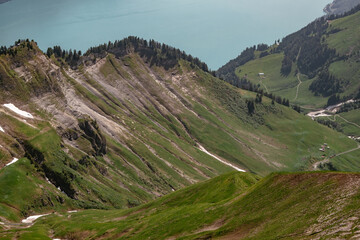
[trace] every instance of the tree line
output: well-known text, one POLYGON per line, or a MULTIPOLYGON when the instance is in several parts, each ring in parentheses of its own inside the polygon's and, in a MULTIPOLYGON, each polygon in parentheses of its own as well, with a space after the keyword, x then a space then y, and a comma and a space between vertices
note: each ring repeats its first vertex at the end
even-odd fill
POLYGON ((106 43, 90 48, 83 54, 79 51, 73 50, 64 50, 59 46, 55 46, 47 49, 47 56, 50 57, 53 55, 57 58, 62 59, 72 67, 76 67, 92 55, 96 57, 103 57, 108 53, 114 54, 117 57, 121 57, 133 52, 137 53, 148 62, 149 62, 152 67, 154 65, 163 67, 167 70, 177 65, 179 60, 182 59, 190 62, 192 67, 198 66, 197 67, 204 71, 215 75, 215 72, 211 72, 206 64, 199 59, 178 49, 165 44, 162 44, 153 40, 147 40, 137 37, 131 36, 124 39, 106 43))
POLYGON ((329 127, 330 128, 331 128, 339 132, 343 132, 343 129, 339 123, 335 121, 332 121, 328 119, 320 118, 316 118, 316 121, 321 124, 329 127))
POLYGON ((352 99, 356 100, 360 100, 360 89, 358 89, 358 92, 352 95, 346 96, 341 97, 340 94, 334 94, 330 96, 327 102, 327 106, 335 105, 339 103, 345 102, 352 99))
POLYGON ((326 32, 328 28, 328 23, 325 17, 316 20, 300 30, 283 38, 280 44, 276 50, 278 52, 284 52, 284 58, 282 62, 281 73, 282 75, 287 76, 291 73, 293 63, 296 63, 299 70, 310 78, 315 77, 319 68, 323 67, 326 63, 336 56, 336 51, 328 48, 328 46, 322 43, 322 37, 326 32))
MULTIPOLYGON (((110 42, 95 47, 91 47, 85 54, 85 56, 92 54, 98 55, 102 55, 107 52, 113 54, 117 57, 125 56, 130 52, 134 52, 145 58, 151 65, 162 66, 167 70, 173 67, 177 64, 180 59, 190 62, 193 67, 196 66, 206 72, 210 72, 207 64, 203 62, 199 59, 178 49, 165 44, 162 44, 153 40, 148 41, 144 39, 137 37, 131 36, 122 40, 118 40, 114 42, 110 42)), ((216 73, 211 72, 214 76, 216 73)))
POLYGON ((343 92, 348 82, 339 78, 338 78, 332 74, 329 73, 328 69, 323 69, 318 75, 317 79, 310 84, 309 88, 315 95, 316 96, 323 95, 321 96, 326 97, 343 92))
POLYGON ((76 67, 77 66, 81 63, 80 59, 82 55, 82 53, 80 50, 78 51, 74 49, 75 50, 64 50, 59 46, 55 46, 52 48, 48 48, 46 54, 49 57, 53 56, 58 59, 62 59, 72 67, 76 67))
POLYGON ((348 112, 353 110, 360 109, 360 101, 355 101, 357 102, 347 103, 342 106, 341 107, 337 112, 338 113, 348 112))
POLYGON ((27 50, 31 50, 33 49, 33 45, 31 44, 35 41, 31 40, 31 41, 28 39, 24 40, 18 39, 20 40, 15 41, 14 45, 9 47, 4 46, 0 46, 0 55, 9 55, 13 57, 17 55, 18 51, 19 50, 15 47, 19 46, 25 48, 29 49, 27 50))

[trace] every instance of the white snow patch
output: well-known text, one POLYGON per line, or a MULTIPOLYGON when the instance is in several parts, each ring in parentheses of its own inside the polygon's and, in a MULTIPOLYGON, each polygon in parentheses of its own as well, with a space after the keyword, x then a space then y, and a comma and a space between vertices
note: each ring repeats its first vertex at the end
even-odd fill
POLYGON ((0 126, 0 131, 5 133, 4 129, 0 126))
POLYGON ((32 223, 39 218, 45 216, 50 215, 50 213, 48 214, 38 215, 34 215, 22 220, 22 223, 30 224, 32 223))
POLYGON ((350 136, 347 137, 353 140, 360 140, 360 137, 350 136))
POLYGON ((50 184, 52 184, 47 177, 45 177, 46 181, 50 184))
POLYGON ((13 164, 19 160, 20 159, 14 158, 13 159, 13 160, 4 166, 11 166, 9 165, 13 164))
POLYGON ((26 118, 30 118, 32 119, 35 117, 31 116, 33 115, 25 111, 21 110, 14 105, 15 104, 9 103, 11 104, 4 104, 5 107, 18 114, 26 118))
POLYGON ((333 113, 337 113, 342 106, 346 104, 353 103, 358 101, 360 100, 353 100, 353 99, 345 102, 334 105, 329 106, 325 109, 320 110, 308 113, 307 116, 311 117, 314 121, 314 118, 321 117, 326 117, 333 116, 328 114, 329 112, 333 113))
POLYGON ((231 167, 240 172, 246 172, 246 171, 237 167, 230 163, 226 162, 218 157, 214 155, 207 151, 204 147, 199 144, 199 149, 203 152, 219 161, 226 165, 231 167))
POLYGON ((77 210, 71 210, 73 211, 68 211, 68 213, 77 213, 79 211, 77 210))

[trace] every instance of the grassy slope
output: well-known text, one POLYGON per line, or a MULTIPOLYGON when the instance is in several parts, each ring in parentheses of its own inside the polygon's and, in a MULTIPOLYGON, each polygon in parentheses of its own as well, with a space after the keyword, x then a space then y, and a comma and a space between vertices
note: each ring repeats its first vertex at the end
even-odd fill
POLYGON ((73 207, 72 202, 51 184, 47 183, 44 179, 36 170, 29 160, 24 158, 4 169, 0 170, 0 216, 12 221, 20 221, 22 217, 18 218, 23 214, 29 214, 30 207, 32 212, 57 211, 73 207), (64 200, 67 203, 60 203, 64 200))
POLYGON ((334 29, 341 29, 341 31, 334 34, 331 34, 327 40, 329 47, 336 49, 339 54, 344 55, 350 53, 351 51, 355 52, 360 50, 360 45, 358 40, 360 37, 359 28, 359 24, 360 12, 354 14, 331 22, 330 27, 334 29))
MULTIPOLYGON (((34 226, 26 230, 18 230, 16 234, 22 239, 36 235, 42 231, 44 240, 51 232, 51 237, 79 239, 115 239, 206 239, 210 238, 219 239, 273 239, 284 238, 299 239, 332 238, 336 237, 347 238, 358 236, 359 213, 359 186, 360 178, 359 174, 327 173, 273 174, 259 181, 257 177, 249 174, 239 173, 231 173, 187 188, 168 195, 148 204, 129 210, 100 211, 88 210, 77 213, 56 215, 51 215, 37 221, 34 226)), ((1 232, 1 236, 13 237, 15 232, 1 232)))
POLYGON ((334 116, 326 117, 322 117, 323 119, 337 122, 340 126, 342 131, 345 135, 350 136, 359 137, 360 135, 360 111, 359 109, 355 109, 348 112, 342 112, 344 113, 337 114, 334 116))
POLYGON ((248 80, 255 84, 259 84, 264 89, 268 89, 268 91, 288 99, 293 103, 309 107, 320 107, 326 104, 327 98, 317 97, 312 94, 308 89, 313 80, 314 79, 308 79, 305 75, 300 75, 301 84, 299 87, 298 97, 296 99, 296 93, 299 82, 295 70, 296 70, 294 65, 291 72, 287 77, 280 74, 281 63, 283 59, 283 54, 272 54, 262 58, 258 58, 245 64, 237 68, 236 71, 237 76, 241 78, 246 75, 248 80), (261 79, 257 74, 261 72, 265 73, 265 78, 261 79))
MULTIPOLYGON (((3 166, 0 170, 0 216, 12 221, 19 221, 25 216, 35 212, 45 212, 55 210, 61 210, 75 207, 76 205, 65 195, 54 186, 45 180, 45 176, 42 172, 38 172, 35 166, 26 158, 21 158, 19 161, 7 167, 3 166)), ((36 121, 32 121, 34 128, 15 118, 4 113, 0 113, 1 123, 7 126, 6 131, 23 139, 32 140, 38 143, 43 135, 40 131, 47 132, 50 128, 46 122, 36 121)), ((1 144, 6 147, 11 154, 19 155, 24 154, 19 146, 18 142, 11 137, 8 133, 3 133, 1 140, 1 144)), ((56 139, 51 138, 49 134, 44 134, 48 143, 56 144, 56 139)), ((52 144, 46 144, 46 149, 51 148, 52 144)), ((47 149, 47 153, 52 151, 47 149)), ((42 143, 40 146, 44 146, 42 143)))
MULTIPOLYGON (((287 164, 293 164, 289 166, 293 169, 302 170, 308 169, 310 164, 322 159, 322 155, 318 150, 323 143, 328 143, 331 148, 331 153, 339 153, 356 147, 356 142, 349 143, 345 135, 340 134, 332 130, 328 132, 331 134, 324 136, 323 131, 328 131, 329 128, 316 124, 309 124, 306 116, 299 117, 295 120, 287 114, 284 114, 284 117, 278 122, 273 119, 268 122, 273 123, 274 130, 273 128, 270 132, 273 138, 285 143, 285 153, 283 157, 287 157, 287 164), (343 140, 338 141, 339 137, 343 140), (289 152, 286 151, 289 148, 289 152)), ((337 170, 345 170, 341 168, 337 170)), ((358 170, 358 168, 354 168, 354 170, 358 170)), ((348 171, 351 167, 349 165, 348 171)))
POLYGON ((360 110, 358 109, 347 112, 342 113, 339 115, 343 118, 336 118, 337 122, 339 122, 342 126, 345 134, 349 136, 360 136, 360 110), (344 120, 345 119, 354 124, 350 124, 344 120))
POLYGON ((330 35, 326 40, 327 44, 332 48, 336 50, 339 55, 346 55, 351 57, 345 61, 336 62, 331 65, 329 69, 331 73, 340 78, 348 80, 350 83, 342 95, 347 95, 353 92, 356 92, 360 87, 360 83, 358 80, 360 76, 360 71, 359 54, 360 46, 359 42, 360 36, 360 12, 335 21, 331 22, 330 29, 341 29, 341 31, 330 35))
MULTIPOLYGON (((243 129, 240 132, 241 136, 247 141, 246 143, 254 149, 261 149, 260 153, 269 161, 264 161, 262 164, 256 163, 255 169, 268 168, 276 164, 282 165, 283 169, 294 170, 302 169, 318 155, 318 149, 320 145, 327 141, 336 152, 341 152, 356 146, 355 142, 347 140, 347 137, 325 127, 310 121, 308 117, 298 114, 294 111, 282 106, 276 105, 275 109, 270 110, 263 107, 271 107, 270 99, 264 98, 263 105, 258 105, 258 110, 264 117, 265 125, 259 125, 254 129, 239 122, 234 122, 234 127, 235 131, 237 124, 242 125, 243 129), (246 138, 241 134, 247 134, 246 138)), ((253 93, 248 92, 236 89, 244 98, 254 97, 253 93)), ((223 113, 218 116, 226 116, 223 113)), ((216 84, 206 84, 213 86, 216 84)), ((227 92, 223 90, 221 92, 227 92)))

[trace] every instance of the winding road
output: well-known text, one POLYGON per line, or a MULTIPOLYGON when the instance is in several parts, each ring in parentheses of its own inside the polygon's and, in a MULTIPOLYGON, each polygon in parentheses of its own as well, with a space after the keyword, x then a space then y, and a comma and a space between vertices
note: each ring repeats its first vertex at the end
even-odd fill
POLYGON ((360 128, 360 125, 357 124, 349 121, 344 118, 340 115, 335 115, 334 118, 335 120, 335 116, 337 116, 346 122, 355 126, 359 128, 360 128))
POLYGON ((335 156, 336 157, 349 153, 357 150, 360 149, 360 145, 358 145, 358 147, 344 152, 340 153, 335 156))
POLYGON ((338 115, 334 115, 334 119, 330 119, 332 118, 328 117, 329 120, 334 122, 336 121, 336 117, 338 117, 343 120, 347 123, 355 126, 359 128, 360 128, 360 125, 357 124, 353 122, 351 122, 346 119, 340 115, 336 114, 338 115))
POLYGON ((296 94, 295 98, 293 100, 295 101, 298 97, 299 87, 301 86, 302 82, 300 78, 300 73, 297 73, 297 78, 299 82, 298 86, 297 84, 296 94))
MULTIPOLYGON (((317 162, 313 164, 313 170, 319 170, 319 166, 322 164, 328 163, 330 162, 330 158, 326 158, 328 159, 325 159, 321 161, 317 162)), ((346 154, 348 154, 349 153, 360 149, 360 143, 357 147, 346 151, 335 155, 336 156, 330 157, 333 158, 346 154)))

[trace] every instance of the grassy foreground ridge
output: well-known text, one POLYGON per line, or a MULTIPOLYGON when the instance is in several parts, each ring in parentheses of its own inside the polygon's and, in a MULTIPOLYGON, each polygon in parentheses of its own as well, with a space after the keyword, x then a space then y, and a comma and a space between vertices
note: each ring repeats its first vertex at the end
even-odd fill
POLYGON ((1 239, 10 239, 14 236, 24 239, 30 238, 47 239, 50 232, 52 238, 78 239, 282 239, 326 239, 330 238, 355 239, 360 236, 359 221, 360 214, 359 198, 360 174, 321 172, 317 173, 277 173, 261 179, 255 175, 246 173, 230 173, 189 187, 170 194, 147 204, 130 210, 86 210, 75 213, 58 212, 39 219, 32 227, 22 230, 0 232, 1 239))

